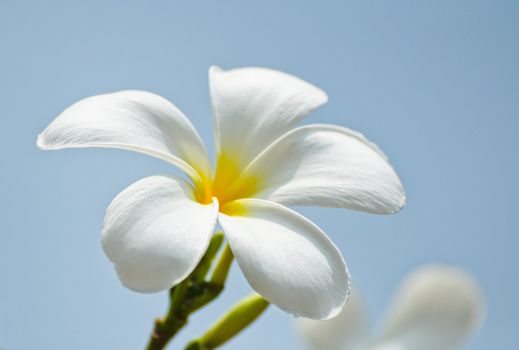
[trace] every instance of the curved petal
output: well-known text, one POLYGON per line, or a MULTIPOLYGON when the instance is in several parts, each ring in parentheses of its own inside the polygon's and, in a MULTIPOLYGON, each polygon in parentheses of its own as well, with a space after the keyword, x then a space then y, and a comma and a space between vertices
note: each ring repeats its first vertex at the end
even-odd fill
POLYGON ((367 314, 363 306, 358 290, 354 288, 345 306, 338 316, 328 320, 322 321, 300 318, 296 320, 296 326, 301 336, 310 347, 315 350, 354 350, 364 348, 368 339, 367 318, 367 314))
POLYGON ((218 205, 216 201, 211 204, 203 205, 195 201, 192 187, 182 179, 163 176, 154 176, 140 180, 124 190, 115 198, 107 209, 102 232, 102 246, 107 256, 114 264, 121 282, 128 288, 140 292, 156 292, 168 289, 186 278, 194 269, 207 249, 217 219, 218 205))
POLYGON ((337 315, 342 308, 349 294, 349 275, 344 261, 338 249, 320 229, 307 219, 293 211, 276 203, 255 199, 242 199, 228 203, 222 207, 219 220, 238 263, 245 276, 252 288, 270 302, 284 310, 295 315, 316 319, 326 319, 337 315))
POLYGON ((217 181, 223 187, 234 178, 228 175, 230 167, 237 174, 264 149, 272 142, 292 128, 305 116, 310 112, 327 101, 327 96, 322 90, 294 76, 275 70, 264 68, 241 68, 224 71, 218 67, 212 66, 209 72, 210 90, 216 129, 217 165, 217 181), (218 179, 220 174, 218 167, 225 167, 225 179, 218 179))
POLYGON ((404 282, 395 300, 387 324, 385 333, 377 349, 420 350, 452 350, 458 348, 476 329, 482 321, 484 312, 484 302, 480 288, 470 275, 463 271, 458 269, 440 266, 427 266, 416 271, 404 282))
POLYGON ((185 115, 166 99, 152 93, 141 91, 121 91, 90 97, 79 101, 68 108, 57 117, 38 137, 37 144, 41 149, 50 150, 69 148, 94 147, 120 148, 139 152, 163 159, 179 167, 196 180, 198 176, 208 178, 211 174, 211 165, 202 141, 194 128, 185 115))
POLYGON ((340 207, 380 214, 394 213, 405 205, 405 193, 399 178, 383 153, 360 134, 345 128, 332 125, 309 125, 295 129, 279 139, 261 154, 245 171, 241 180, 236 182, 230 192, 253 183, 257 192, 254 196, 286 205, 306 205, 330 207, 340 207))

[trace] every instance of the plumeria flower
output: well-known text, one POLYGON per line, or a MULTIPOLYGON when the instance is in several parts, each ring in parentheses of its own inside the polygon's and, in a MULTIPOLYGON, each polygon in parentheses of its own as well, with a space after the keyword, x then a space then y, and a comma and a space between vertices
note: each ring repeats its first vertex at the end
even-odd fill
POLYGON ((297 327, 306 343, 314 350, 452 350, 460 348, 463 344, 480 326, 484 317, 484 300, 482 292, 472 276, 460 269, 444 266, 430 265, 421 268, 410 274, 400 288, 393 303, 381 335, 374 338, 368 330, 366 313, 363 308, 358 291, 354 289, 348 302, 341 313, 335 318, 325 321, 318 321, 302 318, 297 320, 297 327))
POLYGON ((138 292, 156 292, 168 289, 182 281, 194 270, 208 246, 217 222, 221 225, 234 256, 252 288, 270 302, 292 314, 318 319, 324 319, 337 315, 348 297, 350 280, 344 260, 335 245, 315 224, 286 206, 298 205, 340 207, 380 214, 394 213, 404 205, 405 195, 401 182, 384 154, 360 134, 339 126, 319 124, 296 126, 307 114, 328 100, 322 90, 296 77, 274 70, 262 68, 242 68, 225 71, 213 66, 208 74, 214 120, 216 144, 216 166, 214 171, 202 140, 185 115, 169 101, 152 93, 141 91, 123 91, 86 98, 66 109, 38 137, 37 145, 44 150, 90 147, 118 148, 139 152, 165 160, 184 171, 188 180, 171 176, 153 176, 140 180, 121 192, 108 207, 102 231, 102 246, 125 286, 138 292))

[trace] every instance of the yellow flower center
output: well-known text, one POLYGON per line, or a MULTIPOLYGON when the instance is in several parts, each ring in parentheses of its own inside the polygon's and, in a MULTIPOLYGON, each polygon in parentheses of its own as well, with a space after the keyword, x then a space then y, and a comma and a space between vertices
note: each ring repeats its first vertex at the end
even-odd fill
POLYGON ((215 176, 211 179, 202 179, 202 183, 197 185, 197 198, 200 203, 207 204, 211 203, 214 196, 218 199, 220 207, 220 211, 230 215, 237 215, 245 209, 235 203, 230 204, 233 200, 250 197, 259 191, 260 187, 260 182, 258 177, 250 174, 246 175, 242 174, 238 159, 228 156, 223 152, 217 157, 215 176))

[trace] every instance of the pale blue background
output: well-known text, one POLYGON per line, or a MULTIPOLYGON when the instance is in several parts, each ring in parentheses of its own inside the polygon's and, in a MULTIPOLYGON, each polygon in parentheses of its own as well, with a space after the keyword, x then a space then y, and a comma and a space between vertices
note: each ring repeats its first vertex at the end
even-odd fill
MULTIPOLYGON (((175 171, 167 164, 145 156, 117 150, 72 150, 44 153, 35 147, 36 135, 63 109, 82 97, 127 88, 150 90, 169 98, 189 116, 211 149, 213 144, 206 74, 211 63, 227 68, 252 65, 267 66, 290 72, 316 84, 328 92, 331 101, 313 114, 309 121, 337 123, 363 132, 383 148, 401 176, 408 194, 408 206, 396 216, 376 216, 342 210, 306 209, 302 210, 332 237, 347 259, 356 285, 363 290, 373 316, 380 318, 402 276, 422 263, 440 261, 471 269, 483 287, 488 299, 488 319, 481 333, 468 344, 471 349, 514 349, 519 341, 517 202, 518 198, 519 104, 519 1, 306 1, 180 1, 0 1, 0 115, 1 119, 0 170, 0 347, 10 349, 142 349, 154 318, 165 310, 166 295, 140 295, 122 288, 101 249, 99 235, 105 207, 120 190, 144 176, 175 171)), ((302 344, 292 332, 291 319, 273 306, 257 325, 229 344, 227 349, 302 349, 302 344)), ((250 289, 234 265, 228 289, 213 306, 197 316, 171 349, 180 349, 189 338, 200 334, 213 319, 250 289)))

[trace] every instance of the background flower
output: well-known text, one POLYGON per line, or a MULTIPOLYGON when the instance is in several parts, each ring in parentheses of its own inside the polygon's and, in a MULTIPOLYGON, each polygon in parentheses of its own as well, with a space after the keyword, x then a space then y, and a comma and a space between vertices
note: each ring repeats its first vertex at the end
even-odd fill
POLYGON ((417 269, 404 280, 392 304, 380 334, 373 334, 367 325, 367 315, 357 288, 353 291, 351 299, 338 317, 325 321, 316 321, 302 318, 298 320, 298 329, 301 335, 313 350, 359 350, 363 349, 384 350, 452 350, 461 348, 482 323, 485 311, 484 299, 480 288, 471 275, 462 270, 445 266, 430 265, 417 269))

